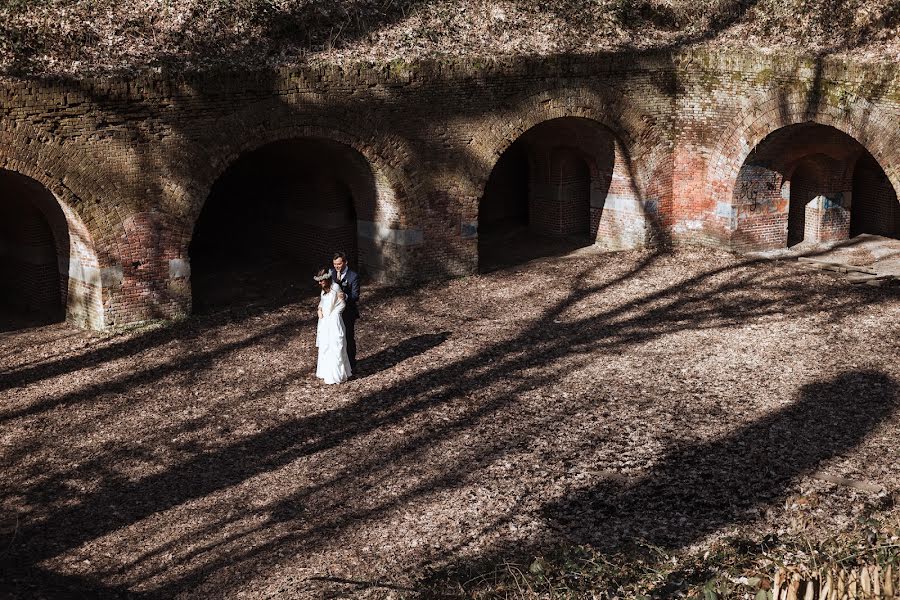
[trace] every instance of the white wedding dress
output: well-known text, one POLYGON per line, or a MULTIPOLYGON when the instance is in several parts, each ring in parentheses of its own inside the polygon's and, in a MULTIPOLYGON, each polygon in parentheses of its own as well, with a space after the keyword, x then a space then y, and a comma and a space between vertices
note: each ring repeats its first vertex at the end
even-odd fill
POLYGON ((345 306, 343 295, 338 284, 332 283, 331 289, 327 292, 321 292, 319 307, 322 311, 322 318, 318 319, 316 344, 318 351, 318 360, 316 372, 317 377, 323 379, 326 384, 333 384, 345 382, 351 374, 350 364, 346 347, 346 337, 342 316, 345 306))

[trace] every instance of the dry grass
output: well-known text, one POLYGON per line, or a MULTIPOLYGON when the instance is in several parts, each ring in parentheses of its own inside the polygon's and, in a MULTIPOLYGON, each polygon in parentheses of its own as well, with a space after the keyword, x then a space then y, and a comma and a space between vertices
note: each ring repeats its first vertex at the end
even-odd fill
POLYGON ((127 73, 148 69, 192 70, 218 68, 256 68, 310 61, 380 61, 452 55, 484 57, 630 51, 701 44, 791 48, 814 53, 844 54, 890 61, 900 57, 900 9, 894 0, 500 0, 341 0, 138 0, 132 3, 109 0, 9 0, 0 7, 0 72, 15 74, 70 74, 127 73))

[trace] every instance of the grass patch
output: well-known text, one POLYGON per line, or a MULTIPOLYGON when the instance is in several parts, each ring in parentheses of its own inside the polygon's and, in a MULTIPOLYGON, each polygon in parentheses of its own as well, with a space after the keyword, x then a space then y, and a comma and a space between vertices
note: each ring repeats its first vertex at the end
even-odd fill
POLYGON ((513 558, 454 565, 431 574, 424 582, 425 597, 483 600, 504 598, 543 599, 592 598, 607 600, 630 598, 642 600, 676 598, 711 600, 734 598, 772 599, 777 591, 785 589, 794 575, 801 589, 815 581, 820 591, 829 573, 836 582, 841 576, 848 582, 862 579, 862 570, 867 568, 880 575, 883 589, 885 578, 892 578, 896 590, 900 555, 900 543, 894 534, 882 540, 868 533, 863 540, 844 535, 817 543, 799 536, 780 537, 773 533, 754 540, 741 537, 726 537, 707 549, 677 552, 639 543, 616 555, 607 555, 585 546, 561 546, 544 553, 513 558))

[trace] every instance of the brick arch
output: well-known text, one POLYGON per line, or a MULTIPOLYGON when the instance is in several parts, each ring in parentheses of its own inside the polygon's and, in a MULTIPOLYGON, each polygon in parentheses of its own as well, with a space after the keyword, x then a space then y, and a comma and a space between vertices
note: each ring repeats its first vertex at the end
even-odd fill
POLYGON ((279 126, 272 125, 273 116, 268 112, 255 106, 234 115, 221 123, 219 138, 203 141, 203 152, 207 155, 210 168, 201 174, 192 173, 193 183, 191 191, 182 190, 189 207, 187 222, 189 235, 214 184, 234 162, 243 155, 273 143, 301 138, 312 139, 318 138, 342 144, 354 150, 367 161, 375 179, 380 221, 403 227, 419 221, 422 209, 413 201, 419 197, 419 183, 407 176, 407 172, 421 172, 422 167, 406 140, 368 123, 347 120, 339 122, 332 117, 313 115, 296 116, 291 112, 279 126))
MULTIPOLYGON (((748 218, 744 189, 737 186, 757 185, 743 181, 742 174, 751 153, 767 139, 788 127, 809 124, 829 127, 857 143, 874 157, 882 167, 896 190, 900 179, 900 131, 890 125, 893 119, 876 105, 866 100, 857 98, 847 105, 838 105, 824 98, 813 105, 802 91, 787 92, 773 87, 768 93, 754 97, 746 105, 744 115, 733 120, 715 145, 707 165, 706 186, 710 218, 732 246, 738 249, 766 249, 783 246, 778 240, 786 231, 786 200, 777 192, 768 200, 780 205, 772 210, 758 211, 756 205, 748 218)), ((763 181, 767 174, 752 172, 749 179, 763 181)), ((843 214, 840 218, 830 215, 829 220, 842 223, 850 218, 843 214)), ((817 241, 826 241, 838 233, 831 232, 817 241)), ((846 207, 841 206, 834 209, 846 211, 846 207)))
POLYGON ((663 164, 670 151, 653 119, 628 104, 619 91, 603 87, 580 87, 545 90, 527 95, 511 103, 509 108, 498 114, 496 120, 501 126, 476 134, 469 146, 472 160, 471 194, 480 197, 497 159, 524 133, 543 122, 565 117, 578 117, 591 120, 609 130, 621 145, 635 173, 635 183, 643 188, 649 188, 649 176, 651 171, 663 164))
POLYGON ((399 246, 411 237, 417 238, 412 242, 420 243, 421 231, 414 228, 421 220, 421 208, 414 201, 419 198, 418 186, 405 173, 414 169, 415 159, 405 140, 389 134, 376 136, 368 126, 360 125, 357 134, 348 133, 347 124, 328 123, 328 118, 322 117, 315 125, 302 122, 278 127, 265 126, 262 122, 258 128, 243 122, 239 129, 248 134, 233 140, 224 140, 210 160, 211 168, 201 176, 190 205, 190 213, 177 230, 179 255, 186 258, 194 226, 215 182, 237 161, 244 155, 274 143, 297 139, 314 140, 318 139, 342 145, 359 156, 373 176, 373 196, 363 208, 365 216, 359 216, 360 255, 366 259, 360 264, 371 276, 384 281, 391 281, 401 276, 398 270, 403 264, 392 255, 403 251, 399 246))
POLYGON ((811 112, 808 97, 798 94, 792 97, 785 97, 772 90, 768 95, 756 98, 749 102, 743 115, 732 121, 714 147, 707 165, 707 195, 714 205, 731 205, 739 173, 751 152, 771 134, 785 127, 811 122, 832 127, 856 140, 879 162, 895 189, 900 190, 900 130, 896 126, 894 117, 866 99, 856 98, 851 106, 839 106, 822 99, 811 112))
MULTIPOLYGON (((501 155, 530 130, 544 123, 563 118, 579 118, 591 121, 610 134, 615 145, 614 176, 630 188, 627 193, 616 196, 618 206, 627 216, 616 221, 604 235, 604 222, 599 223, 598 243, 613 249, 629 248, 657 241, 662 234, 660 214, 670 203, 672 172, 671 148, 653 119, 633 107, 615 89, 602 87, 585 87, 545 90, 520 98, 495 119, 499 126, 476 135, 470 144, 470 187, 464 195, 470 199, 470 204, 462 209, 471 221, 477 221, 478 204, 484 193, 491 174, 501 155), (623 238, 613 240, 623 232, 628 231, 623 238)), ((593 176, 595 171, 589 160, 593 176)))
POLYGON ((64 181, 71 174, 65 170, 69 156, 45 134, 39 135, 20 126, 17 130, 0 130, 0 169, 12 172, 32 180, 49 192, 64 217, 58 220, 51 217, 49 221, 57 245, 58 267, 63 284, 61 289, 67 322, 82 327, 102 329, 105 325, 101 263, 95 243, 95 237, 78 210, 81 200, 64 181), (60 247, 61 240, 67 240, 67 247, 60 247))

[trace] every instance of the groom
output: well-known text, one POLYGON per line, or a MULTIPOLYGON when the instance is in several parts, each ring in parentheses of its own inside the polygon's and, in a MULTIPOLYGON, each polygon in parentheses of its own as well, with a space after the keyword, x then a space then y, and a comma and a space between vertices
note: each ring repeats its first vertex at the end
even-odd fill
POLYGON ((352 373, 355 375, 357 370, 355 334, 354 330, 356 321, 359 316, 358 303, 360 292, 359 275, 354 271, 349 269, 346 256, 343 252, 336 252, 333 257, 333 267, 330 272, 332 280, 338 284, 344 293, 346 306, 342 314, 342 319, 345 326, 347 351, 352 373))

